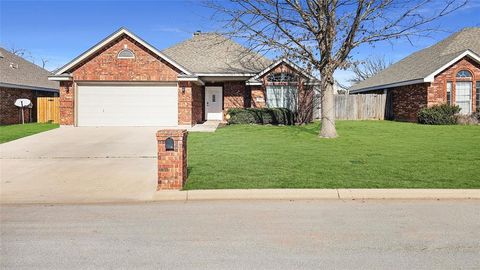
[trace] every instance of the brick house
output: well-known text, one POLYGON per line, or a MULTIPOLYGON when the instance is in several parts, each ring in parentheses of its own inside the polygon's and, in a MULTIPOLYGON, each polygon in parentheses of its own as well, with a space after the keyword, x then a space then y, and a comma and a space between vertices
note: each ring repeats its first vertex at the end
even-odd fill
POLYGON ((288 107, 296 111, 300 118, 312 120, 313 86, 316 82, 314 78, 289 61, 284 59, 274 62, 253 52, 229 39, 214 33, 195 33, 192 38, 161 51, 157 49, 126 29, 121 28, 58 70, 49 80, 60 81, 60 120, 62 125, 87 126, 191 126, 207 120, 224 121, 226 112, 231 108, 288 107))
POLYGON ((3 48, 0 48, 0 125, 4 125, 17 124, 21 123, 21 110, 13 104, 18 99, 29 99, 32 103, 33 107, 29 109, 24 109, 25 122, 36 122, 36 97, 50 97, 58 95, 58 82, 49 81, 48 78, 52 74, 46 70, 14 54, 9 52, 3 48))
POLYGON ((480 28, 466 28, 454 34, 432 46, 417 52, 405 58, 370 78, 355 85, 350 89, 350 93, 377 93, 387 92, 387 106, 388 118, 403 121, 417 121, 417 113, 422 108, 445 103, 458 105, 461 109, 460 113, 470 114, 480 107, 480 28))

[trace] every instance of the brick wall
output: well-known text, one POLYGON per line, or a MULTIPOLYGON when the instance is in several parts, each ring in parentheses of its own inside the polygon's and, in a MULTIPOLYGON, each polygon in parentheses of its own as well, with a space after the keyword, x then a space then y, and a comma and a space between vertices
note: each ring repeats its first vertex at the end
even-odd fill
POLYGON ((187 177, 187 140, 188 132, 185 130, 160 130, 157 132, 158 152, 158 183, 157 190, 174 189, 181 189, 185 184, 187 177), (173 151, 167 151, 165 145, 168 138, 172 139, 174 143, 174 147, 173 151))
POLYGON ((191 124, 193 125, 202 122, 204 117, 204 95, 203 86, 202 86, 194 84, 192 86, 192 110, 191 114, 192 114, 191 124))
POLYGON ((59 90, 60 98, 60 125, 74 125, 74 96, 75 88, 73 82, 65 81, 61 81, 59 90))
POLYGON ((251 87, 250 85, 251 95, 251 107, 254 108, 262 108, 266 107, 266 91, 264 86, 262 85, 252 85, 251 87))
POLYGON ((78 65, 72 72, 75 81, 83 80, 94 81, 175 81, 179 72, 177 69, 144 47, 127 36, 123 35, 78 65), (125 45, 135 54, 135 59, 118 59, 117 56, 120 51, 123 50, 125 45))
POLYGON ((179 108, 178 111, 178 121, 179 125, 193 125, 199 123, 203 121, 203 87, 199 85, 195 84, 191 82, 179 82, 178 97, 178 104, 179 108))
POLYGON ((472 81, 473 85, 472 94, 472 111, 476 110, 475 105, 475 93, 476 95, 475 82, 480 80, 480 65, 468 57, 465 57, 445 70, 435 77, 434 81, 429 89, 428 96, 428 106, 432 106, 438 104, 446 103, 447 101, 446 89, 447 81, 452 82, 452 89, 451 98, 452 102, 455 102, 455 95, 456 93, 455 84, 457 80, 463 80, 472 81), (472 74, 473 78, 465 79, 457 79, 456 74, 462 70, 467 70, 472 74))
POLYGON ((245 81, 229 81, 224 83, 223 89, 224 97, 224 110, 225 114, 230 108, 244 108, 246 104, 246 94, 247 96, 245 81))
POLYGON ((37 108, 36 103, 36 97, 51 97, 56 94, 52 92, 38 91, 29 90, 25 89, 11 88, 0 87, 0 125, 4 125, 17 124, 21 123, 21 118, 20 109, 14 105, 15 100, 21 98, 25 98, 31 100, 33 104, 33 109, 24 109, 24 118, 26 123, 31 121, 36 123, 36 112, 37 108))
POLYGON ((419 110, 427 106, 427 91, 429 88, 430 83, 425 83, 421 84, 417 84, 398 87, 388 90, 391 91, 392 97, 393 116, 395 120, 406 121, 417 121, 417 114, 419 110))

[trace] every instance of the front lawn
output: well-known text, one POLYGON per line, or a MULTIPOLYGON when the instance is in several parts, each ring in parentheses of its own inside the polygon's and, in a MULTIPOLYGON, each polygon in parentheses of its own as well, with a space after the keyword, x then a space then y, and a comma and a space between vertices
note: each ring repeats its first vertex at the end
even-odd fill
POLYGON ((31 123, 26 124, 10 125, 4 126, 0 126, 0 143, 3 143, 38 133, 50 130, 60 126, 57 124, 49 124, 31 123))
POLYGON ((189 177, 185 189, 258 188, 480 188, 480 126, 434 126, 384 121, 338 121, 337 127, 340 137, 336 139, 318 139, 319 123, 305 126, 269 126, 237 125, 229 126, 219 129, 214 133, 189 133, 188 154, 189 177))

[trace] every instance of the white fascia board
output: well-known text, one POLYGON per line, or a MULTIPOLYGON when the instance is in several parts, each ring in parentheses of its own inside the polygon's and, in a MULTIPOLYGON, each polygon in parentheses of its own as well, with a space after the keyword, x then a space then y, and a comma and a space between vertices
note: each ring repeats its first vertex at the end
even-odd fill
POLYGON ((72 81, 73 79, 73 77, 71 76, 49 76, 48 79, 50 81, 72 81))
POLYGON ((306 77, 313 80, 318 80, 318 79, 309 74, 308 74, 304 71, 298 66, 294 63, 284 58, 282 58, 269 66, 255 76, 254 79, 258 79, 259 78, 265 74, 278 65, 282 63, 282 62, 287 64, 297 71, 306 77))
POLYGON ((122 28, 97 44, 61 68, 57 72, 55 75, 59 75, 67 71, 95 52, 97 51, 123 34, 127 35, 142 45, 162 58, 180 70, 188 75, 191 75, 191 72, 186 69, 146 42, 142 39, 137 36, 126 29, 122 28))
POLYGON ((383 89, 396 87, 415 84, 421 83, 425 83, 425 80, 423 79, 415 79, 417 80, 412 80, 395 83, 389 84, 381 85, 370 87, 354 90, 349 90, 349 93, 357 93, 369 91, 379 90, 383 89))
POLYGON ((255 73, 196 73, 194 74, 198 76, 209 77, 249 77, 254 76, 257 74, 255 73))
POLYGON ((466 50, 466 51, 462 53, 444 65, 440 68, 436 70, 425 78, 425 82, 432 82, 434 81, 434 77, 443 71, 447 68, 452 65, 466 56, 468 56, 470 57, 478 63, 480 63, 480 56, 470 50, 466 50))
POLYGON ((196 77, 177 77, 177 80, 180 82, 195 82, 201 85, 205 85, 205 84, 200 78, 196 77))
POLYGON ((248 82, 248 81, 244 84, 249 85, 263 85, 262 82, 248 82))

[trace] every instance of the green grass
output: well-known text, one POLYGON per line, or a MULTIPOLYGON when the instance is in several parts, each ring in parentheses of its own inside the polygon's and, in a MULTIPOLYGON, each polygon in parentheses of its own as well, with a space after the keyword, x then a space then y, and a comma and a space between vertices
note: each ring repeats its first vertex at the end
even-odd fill
POLYGON ((185 189, 259 188, 480 188, 480 126, 434 126, 384 121, 338 121, 337 128, 340 137, 336 139, 322 139, 318 137, 319 123, 305 126, 269 126, 237 125, 229 126, 219 129, 214 133, 189 133, 188 156, 189 175, 185 189))
POLYGON ((47 124, 31 123, 26 124, 10 125, 4 126, 0 126, 0 143, 4 143, 10 141, 35 134, 53 129, 60 126, 57 124, 47 124))

